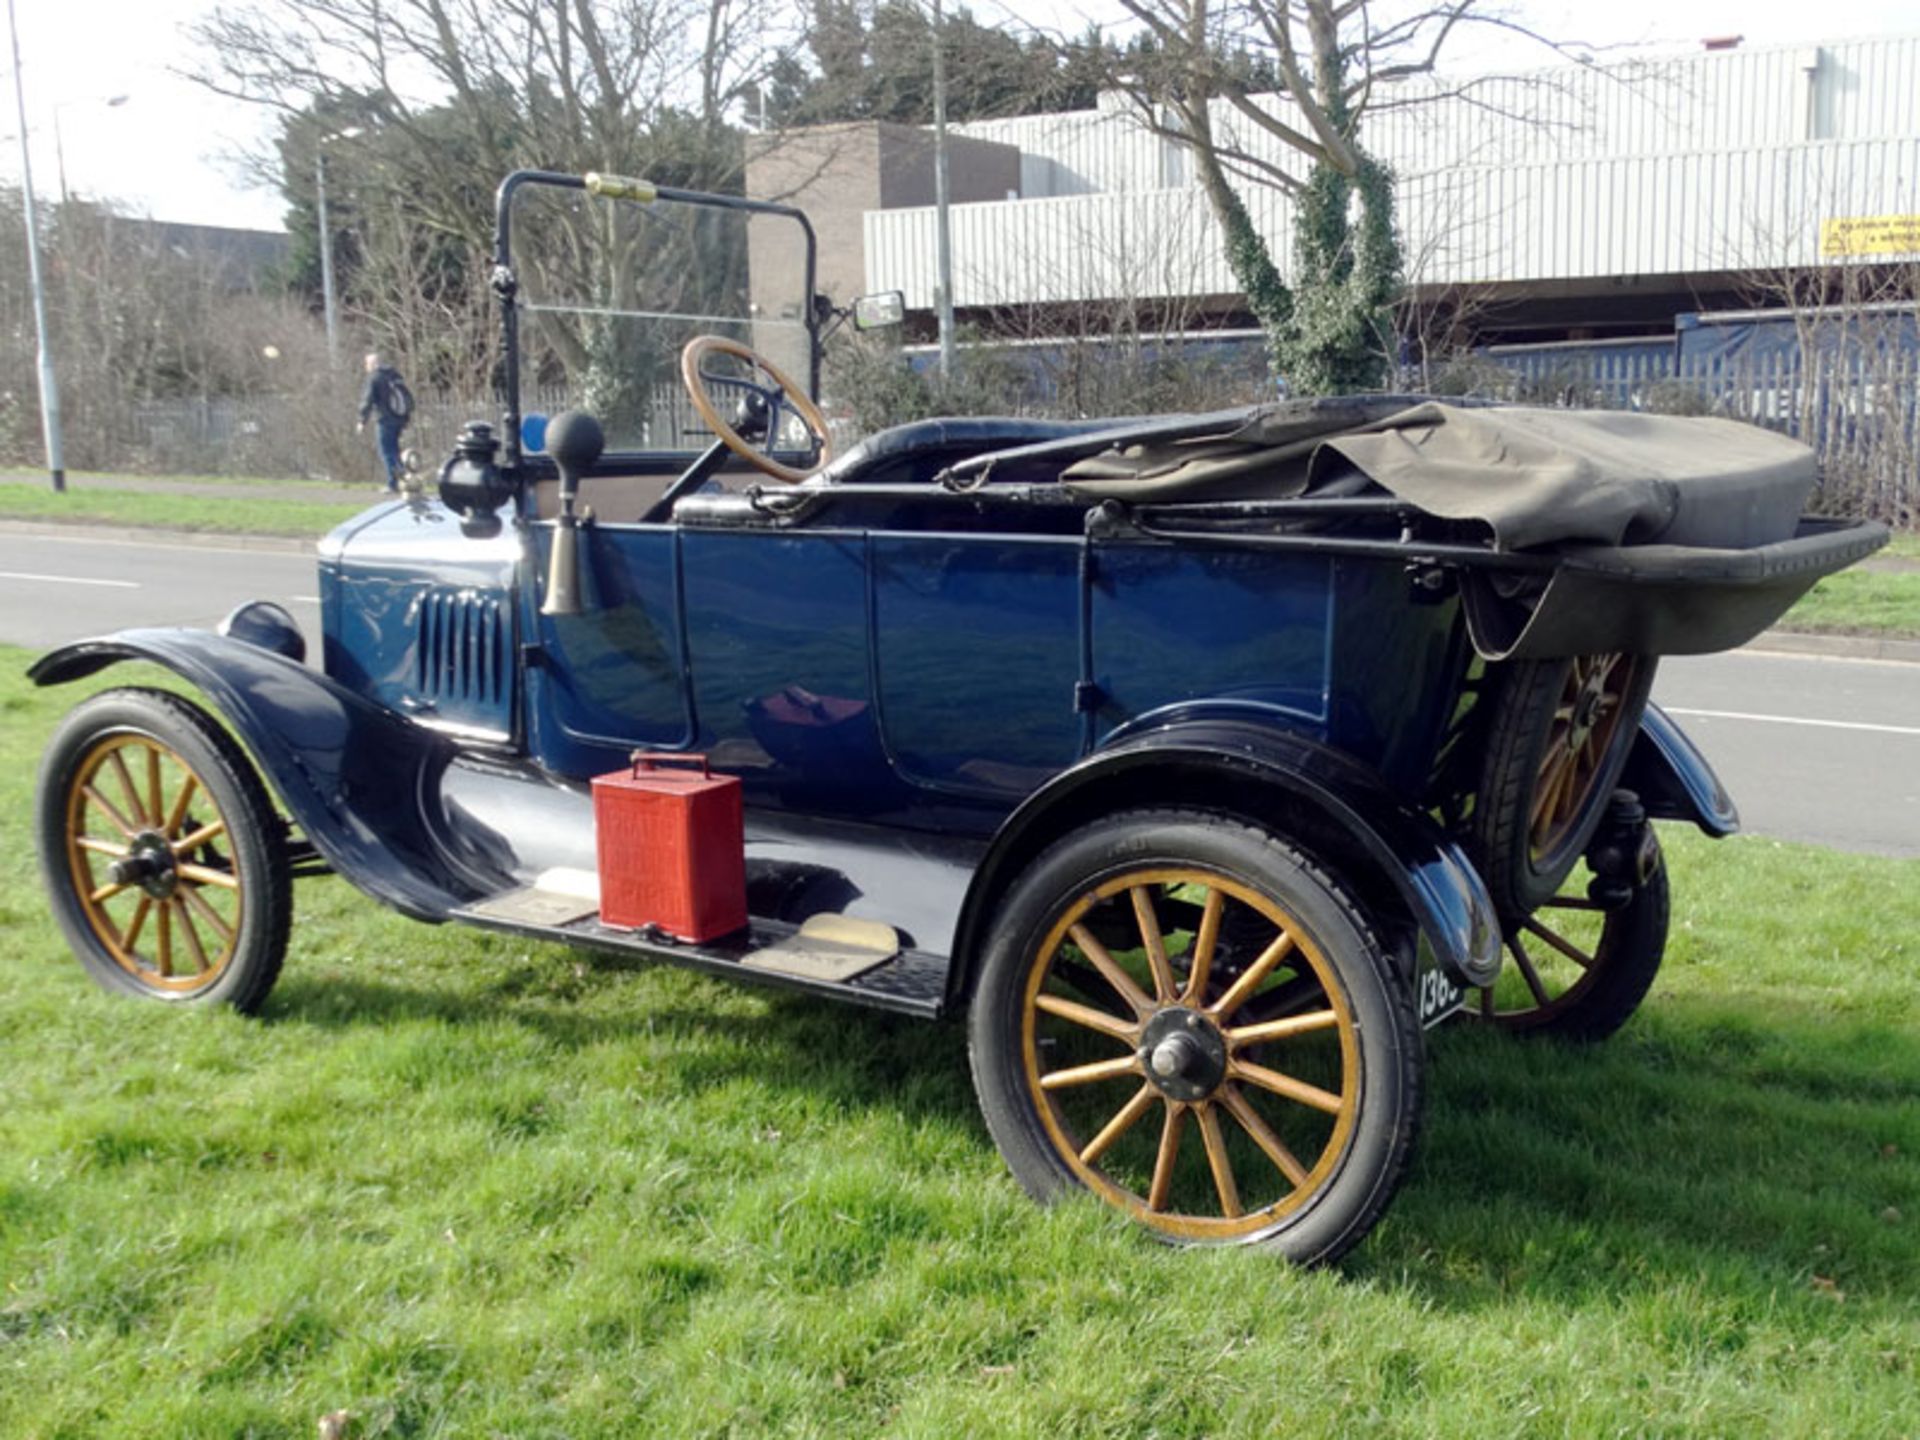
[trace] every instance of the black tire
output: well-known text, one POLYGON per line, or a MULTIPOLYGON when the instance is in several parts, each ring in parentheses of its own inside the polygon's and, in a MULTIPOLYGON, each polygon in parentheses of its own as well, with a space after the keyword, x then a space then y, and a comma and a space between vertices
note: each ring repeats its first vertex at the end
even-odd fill
POLYGON ((1005 896, 988 943, 968 1017, 973 1077, 989 1130, 1019 1183, 1041 1201, 1086 1189, 1172 1243, 1261 1245, 1303 1265, 1332 1261, 1368 1234, 1398 1187, 1415 1144, 1424 1095, 1423 1040, 1412 998, 1347 888, 1306 856, 1252 825, 1193 811, 1124 812, 1067 837, 1036 859, 1005 896), (1092 918, 1117 907, 1138 926, 1132 952, 1101 948, 1092 918), (1057 1012, 1061 1004, 1107 1013, 1094 1028, 1057 1012), (1092 1054, 1098 1080, 1058 1082, 1067 1071, 1085 1072, 1076 1051, 1092 1054), (1251 1038, 1250 1024, 1300 1030, 1251 1038), (1149 922, 1167 959, 1154 965, 1149 922), (1274 1080, 1306 1085, 1293 1094, 1271 1090, 1274 1080), (1153 1076, 1154 1061, 1189 1067, 1153 1076), (1264 928, 1245 923, 1243 912, 1267 919, 1264 928), (1269 958, 1281 934, 1293 945, 1269 958))
POLYGON ((280 972, 290 931, 292 886, 283 825, 250 761, 230 736, 203 710, 172 693, 125 687, 101 693, 70 711, 49 742, 40 766, 35 801, 36 836, 41 870, 55 918, 82 967, 105 989, 176 1003, 223 1004, 249 1014, 262 1004, 280 972))
POLYGON ((1663 961, 1671 911, 1668 879, 1663 859, 1622 908, 1597 913, 1578 893, 1552 901, 1522 921, 1510 922, 1506 944, 1516 959, 1505 980, 1480 992, 1468 1012, 1511 1032, 1588 1043, 1606 1039, 1622 1027, 1646 998, 1663 961), (1575 930, 1562 916, 1585 926, 1585 934, 1575 930))
POLYGON ((1495 696, 1483 770, 1470 824, 1469 844, 1496 906, 1509 918, 1525 916, 1554 897, 1585 852, 1629 757, 1652 684, 1656 661, 1648 656, 1598 655, 1515 663, 1505 666, 1495 696), (1564 774, 1565 792, 1546 793, 1564 774))

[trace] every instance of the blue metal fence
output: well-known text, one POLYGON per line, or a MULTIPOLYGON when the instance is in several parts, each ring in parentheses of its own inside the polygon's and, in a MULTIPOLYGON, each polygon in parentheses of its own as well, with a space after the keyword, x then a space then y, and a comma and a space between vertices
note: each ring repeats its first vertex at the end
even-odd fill
POLYGON ((1760 311, 1678 316, 1673 336, 1484 347, 1476 356, 1513 376, 1511 394, 1529 401, 1677 413, 1727 415, 1783 431, 1807 442, 1821 456, 1825 504, 1910 525, 1920 511, 1920 318, 1914 307, 1885 305, 1832 310, 1760 311))

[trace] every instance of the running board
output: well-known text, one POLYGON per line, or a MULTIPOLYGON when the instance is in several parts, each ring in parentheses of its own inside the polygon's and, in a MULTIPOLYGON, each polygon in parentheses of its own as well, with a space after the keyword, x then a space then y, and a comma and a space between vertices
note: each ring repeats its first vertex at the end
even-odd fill
POLYGON ((789 945, 799 935, 800 926, 754 917, 743 931, 701 944, 684 943, 657 931, 638 931, 602 925, 594 913, 556 922, 491 913, 491 900, 453 911, 448 918, 478 928, 686 967, 733 980, 777 987, 926 1019, 939 1019, 945 1011, 949 959, 925 952, 907 949, 845 980, 831 980, 771 967, 779 962, 775 956, 758 965, 749 962, 758 953, 789 945))

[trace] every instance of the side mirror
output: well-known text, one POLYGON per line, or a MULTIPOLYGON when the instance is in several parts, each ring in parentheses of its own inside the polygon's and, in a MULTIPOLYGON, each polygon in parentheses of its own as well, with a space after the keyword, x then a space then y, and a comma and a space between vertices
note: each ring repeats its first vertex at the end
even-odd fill
POLYGON ((905 319, 904 293, 898 289, 859 297, 852 304, 852 323, 855 330, 862 332, 899 326, 905 319))

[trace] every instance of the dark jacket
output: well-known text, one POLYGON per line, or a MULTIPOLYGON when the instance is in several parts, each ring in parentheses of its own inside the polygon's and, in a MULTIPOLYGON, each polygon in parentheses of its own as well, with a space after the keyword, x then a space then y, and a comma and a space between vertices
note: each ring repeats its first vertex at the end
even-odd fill
POLYGON ((358 411, 359 419, 363 424, 370 418, 377 418, 383 424, 405 426, 406 417, 395 417, 389 411, 389 388, 401 379, 398 370, 391 366, 381 366, 367 376, 358 411))

